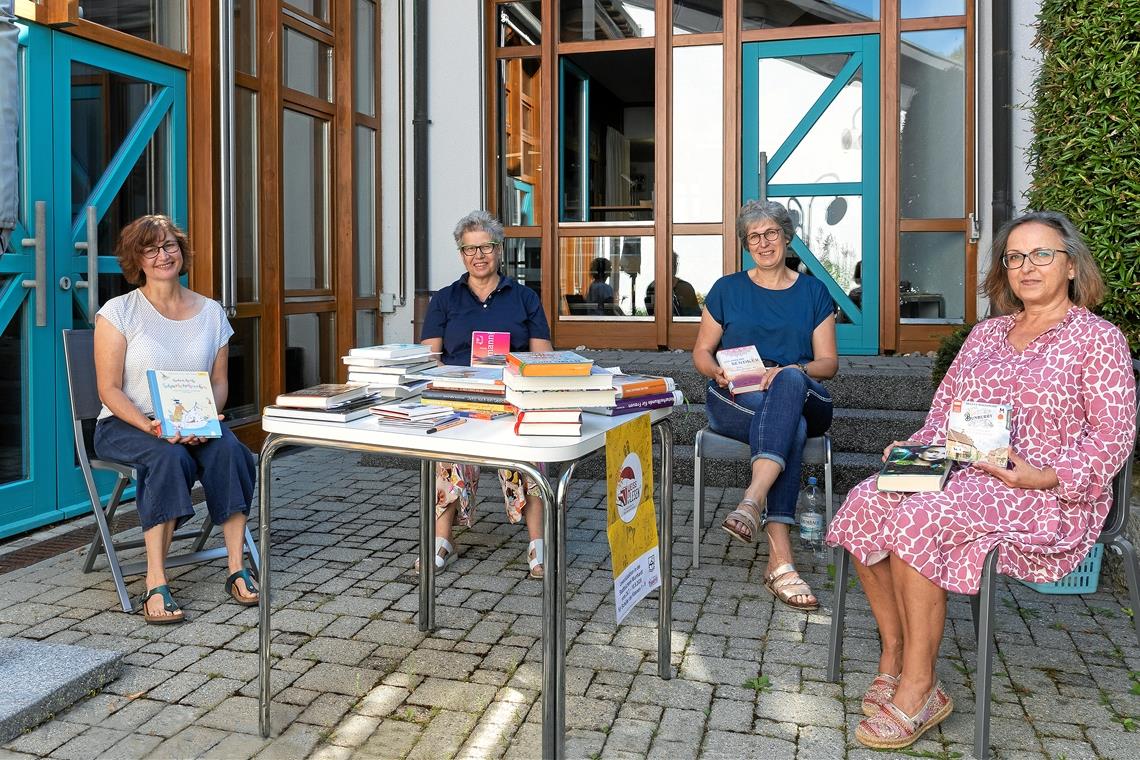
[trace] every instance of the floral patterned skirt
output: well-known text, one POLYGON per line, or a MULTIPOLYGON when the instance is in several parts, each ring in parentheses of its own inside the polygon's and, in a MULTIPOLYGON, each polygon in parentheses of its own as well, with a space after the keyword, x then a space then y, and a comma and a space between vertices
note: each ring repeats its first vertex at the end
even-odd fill
MULTIPOLYGON (((436 494, 435 515, 437 520, 452 503, 456 503, 456 524, 471 528, 475 519, 475 505, 480 475, 480 467, 468 464, 436 462, 436 494)), ((528 496, 537 490, 537 485, 529 478, 525 478, 517 471, 509 469, 497 469, 498 477, 503 494, 506 514, 511 523, 517 523, 522 517, 528 496)))

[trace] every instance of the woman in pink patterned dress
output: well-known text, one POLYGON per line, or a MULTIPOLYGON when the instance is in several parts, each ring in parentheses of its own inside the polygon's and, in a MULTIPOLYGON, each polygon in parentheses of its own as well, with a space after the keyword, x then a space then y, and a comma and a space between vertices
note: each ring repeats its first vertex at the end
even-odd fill
POLYGON ((945 622, 946 592, 978 594, 984 558, 997 546, 1001 573, 1034 582, 1053 582, 1070 572, 1086 557, 1103 526, 1111 505, 1111 481, 1131 450, 1135 434, 1136 391, 1127 341, 1116 327, 1089 312, 1103 294, 1104 284, 1082 236, 1065 216, 1051 212, 1032 212, 1012 221, 997 234, 983 289, 995 311, 1007 315, 982 321, 972 331, 936 393, 924 426, 907 443, 928 444, 944 440, 948 410, 953 399, 1013 405, 1010 468, 980 462, 954 470, 942 491, 911 494, 878 492, 872 476, 854 488, 832 522, 826 540, 849 551, 875 616, 881 643, 879 673, 863 697, 864 719, 855 731, 858 741, 874 748, 907 747, 952 712, 952 703, 936 677, 935 665, 945 622))

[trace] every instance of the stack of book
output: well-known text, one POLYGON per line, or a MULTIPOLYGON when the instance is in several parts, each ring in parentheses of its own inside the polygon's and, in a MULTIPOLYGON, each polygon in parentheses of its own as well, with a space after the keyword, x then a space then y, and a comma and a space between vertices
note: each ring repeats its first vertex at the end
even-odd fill
POLYGON ((405 401, 403 402, 392 402, 372 406, 369 411, 378 418, 377 423, 381 429, 397 432, 413 432, 433 433, 462 423, 464 420, 447 407, 421 404, 415 401, 405 401))
POLYGON ((275 404, 265 407, 263 414, 268 417, 342 423, 368 416, 370 407, 375 403, 376 399, 367 386, 346 384, 322 384, 278 395, 275 404))
POLYGON ((439 355, 431 352, 426 346, 419 344, 383 344, 375 346, 354 348, 341 360, 348 366, 348 383, 366 385, 371 392, 383 398, 406 398, 421 392, 426 384, 412 380, 410 376, 436 365, 435 357, 439 355))
POLYGON ((518 410, 514 430, 517 435, 545 435, 578 436, 581 431, 581 412, 584 407, 611 407, 615 402, 614 375, 593 366, 593 361, 569 351, 549 352, 513 352, 508 355, 503 377, 506 400, 518 410))
POLYGON ((514 409, 506 400, 503 382, 503 369, 498 367, 472 367, 444 365, 420 372, 414 377, 429 383, 421 395, 421 402, 426 405, 445 406, 469 416, 491 418, 497 415, 513 413, 514 409))
POLYGON ((587 412, 610 416, 630 414, 653 409, 677 406, 684 403, 683 393, 676 389, 674 380, 669 377, 642 375, 615 374, 613 378, 616 400, 614 404, 610 406, 583 409, 587 412))

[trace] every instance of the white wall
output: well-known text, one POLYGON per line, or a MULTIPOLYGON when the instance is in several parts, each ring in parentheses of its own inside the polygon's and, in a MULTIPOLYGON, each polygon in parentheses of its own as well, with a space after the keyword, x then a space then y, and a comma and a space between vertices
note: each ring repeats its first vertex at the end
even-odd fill
MULTIPOLYGON (((428 74, 429 231, 429 288, 435 290, 454 281, 463 272, 451 235, 455 222, 464 214, 483 205, 483 105, 481 81, 480 23, 481 3, 464 0, 434 0, 428 4, 429 53, 428 74)), ((381 231, 383 291, 396 295, 396 312, 384 315, 383 340, 390 342, 411 341, 414 297, 412 148, 413 82, 412 0, 381 2, 381 64, 382 80, 381 149, 382 227, 381 231), (399 87, 398 3, 404 3, 405 41, 405 95, 404 114, 406 162, 401 170, 399 159, 399 87), (399 205, 401 185, 405 194, 405 239, 402 253, 399 238, 399 205), (398 295, 400 291, 399 262, 404 255, 406 302, 401 307, 398 295)))

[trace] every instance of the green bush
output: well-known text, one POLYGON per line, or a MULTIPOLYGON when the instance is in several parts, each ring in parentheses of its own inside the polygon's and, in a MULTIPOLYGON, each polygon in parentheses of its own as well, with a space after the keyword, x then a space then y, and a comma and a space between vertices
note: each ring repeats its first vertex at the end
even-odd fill
POLYGON ((963 324, 942 339, 932 364, 931 375, 932 386, 937 389, 953 361, 959 352, 974 324, 963 324))
POLYGON ((1140 353, 1140 35, 1140 3, 1135 0, 1042 0, 1035 43, 1044 58, 1035 85, 1032 113, 1035 131, 1029 151, 1032 185, 1028 196, 1029 208, 1061 211, 1069 216, 1085 235, 1107 283, 1107 295, 1097 312, 1123 330, 1135 355, 1140 353))

